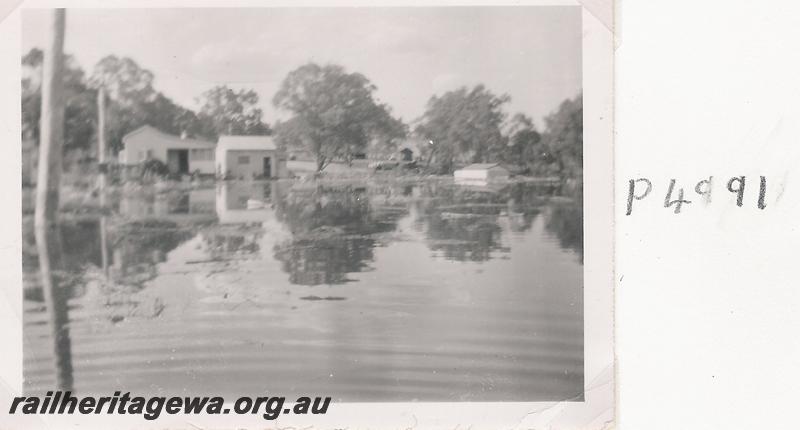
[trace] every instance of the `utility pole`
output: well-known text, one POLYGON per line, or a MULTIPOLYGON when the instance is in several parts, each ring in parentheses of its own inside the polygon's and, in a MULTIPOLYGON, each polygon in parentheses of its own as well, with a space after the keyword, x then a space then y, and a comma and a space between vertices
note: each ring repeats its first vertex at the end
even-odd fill
POLYGON ((44 53, 43 69, 39 156, 35 217, 35 226, 44 226, 57 218, 59 200, 59 192, 62 164, 64 113, 63 86, 63 50, 65 26, 65 9, 54 9, 52 13, 51 29, 52 33, 47 48, 44 53))
POLYGON ((38 163, 38 175, 35 214, 35 236, 41 276, 40 280, 48 315, 48 320, 54 344, 54 361, 58 389, 71 390, 73 384, 69 320, 67 304, 67 291, 59 284, 63 250, 58 219, 60 182, 62 166, 64 115, 63 82, 63 50, 65 26, 65 9, 54 9, 51 13, 51 24, 49 42, 44 53, 40 134, 40 151, 38 163))
POLYGON ((97 139, 98 137, 98 163, 100 167, 100 171, 103 172, 105 168, 104 165, 106 161, 106 153, 107 153, 105 137, 105 109, 106 97, 104 88, 101 84, 98 88, 97 106, 98 112, 97 139))
MULTIPOLYGON (((98 149, 97 147, 98 171, 98 190, 101 209, 105 212, 106 206, 106 195, 107 179, 109 172, 109 167, 106 163, 106 155, 107 151, 105 137, 105 110, 106 96, 104 87, 101 84, 98 88, 97 103, 98 116, 97 129, 98 149)), ((103 272, 107 278, 109 274, 109 256, 107 230, 107 218, 105 214, 101 216, 99 225, 101 244, 101 260, 103 272)))

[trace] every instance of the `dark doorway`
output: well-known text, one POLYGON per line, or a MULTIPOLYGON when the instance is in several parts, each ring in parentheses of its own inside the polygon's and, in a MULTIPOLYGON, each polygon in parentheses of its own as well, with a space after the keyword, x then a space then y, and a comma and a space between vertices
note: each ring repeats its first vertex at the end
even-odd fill
POLYGON ((189 151, 184 149, 184 150, 171 149, 167 151, 167 163, 169 170, 171 174, 189 174, 189 151))
POLYGON ((402 161, 408 162, 413 161, 413 152, 411 149, 405 148, 400 151, 401 155, 402 161))
POLYGON ((269 157, 264 157, 263 160, 263 176, 266 178, 270 178, 272 177, 271 172, 271 158, 269 157))

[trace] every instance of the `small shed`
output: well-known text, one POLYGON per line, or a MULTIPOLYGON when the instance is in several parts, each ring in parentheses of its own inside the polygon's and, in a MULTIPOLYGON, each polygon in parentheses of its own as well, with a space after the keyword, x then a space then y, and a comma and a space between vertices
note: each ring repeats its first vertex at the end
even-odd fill
POLYGON ((414 157, 414 153, 412 149, 408 148, 404 148, 399 151, 400 155, 400 160, 405 162, 409 162, 413 161, 414 157))
POLYGON ((150 159, 157 159, 166 164, 171 174, 186 174, 193 173, 214 174, 214 152, 215 144, 212 142, 188 138, 184 136, 176 136, 165 133, 149 125, 145 125, 123 136, 122 140, 124 149, 120 152, 118 158, 120 163, 124 165, 135 165, 150 159))
POLYGON ((286 163, 287 159, 285 152, 280 150, 272 138, 268 136, 220 136, 216 150, 216 171, 218 176, 228 179, 281 178, 289 177, 286 163))
POLYGON ((421 141, 418 139, 406 139, 400 143, 397 148, 397 157, 399 161, 404 162, 411 162, 419 160, 421 153, 420 154, 421 141))
POLYGON ((509 177, 509 171, 503 167, 498 163, 476 163, 467 166, 454 172, 454 177, 456 180, 471 181, 498 181, 507 180, 509 177))

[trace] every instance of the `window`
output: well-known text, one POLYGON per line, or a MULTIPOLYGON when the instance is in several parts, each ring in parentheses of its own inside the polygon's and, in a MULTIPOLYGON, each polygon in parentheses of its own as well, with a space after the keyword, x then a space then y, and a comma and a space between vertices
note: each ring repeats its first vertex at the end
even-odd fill
POLYGON ((248 164, 250 163, 250 157, 248 156, 239 156, 238 159, 238 163, 239 165, 248 164))

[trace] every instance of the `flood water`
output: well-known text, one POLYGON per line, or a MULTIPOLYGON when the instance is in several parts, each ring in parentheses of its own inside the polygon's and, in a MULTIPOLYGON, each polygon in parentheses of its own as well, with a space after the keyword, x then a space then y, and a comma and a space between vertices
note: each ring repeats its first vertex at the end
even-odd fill
POLYGON ((457 185, 443 180, 354 183, 305 183, 286 181, 223 184, 204 189, 168 190, 146 187, 108 192, 108 210, 102 215, 64 215, 57 230, 49 232, 47 249, 36 241, 30 216, 23 217, 24 325, 24 381, 27 394, 61 388, 80 394, 109 395, 119 389, 139 395, 322 395, 340 401, 539 401, 583 398, 583 240, 581 196, 566 196, 556 187, 519 183, 493 187, 457 185))

